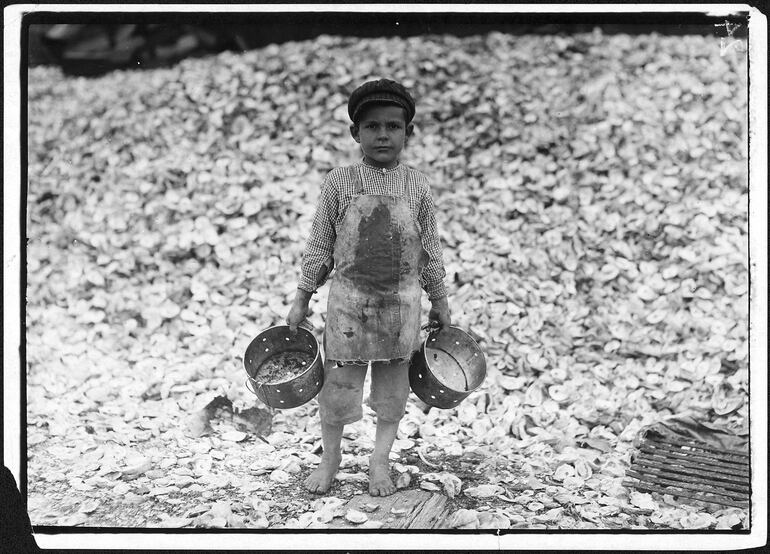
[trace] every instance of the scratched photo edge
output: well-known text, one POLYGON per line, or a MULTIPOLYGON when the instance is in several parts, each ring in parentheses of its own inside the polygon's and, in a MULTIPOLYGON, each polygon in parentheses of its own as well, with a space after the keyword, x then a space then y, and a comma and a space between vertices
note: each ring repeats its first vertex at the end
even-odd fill
MULTIPOLYGON (((755 435, 755 425, 763 422, 765 430, 767 425, 766 416, 766 404, 758 406, 757 407, 756 394, 750 394, 750 402, 751 406, 750 413, 750 420, 752 428, 752 437, 751 442, 753 449, 756 443, 755 439, 760 439, 763 443, 766 439, 765 434, 755 435), (764 413, 764 418, 758 421, 757 414, 757 409, 761 409, 762 409, 760 413, 764 413)), ((313 542, 320 537, 313 536, 319 534, 325 534, 334 536, 329 538, 333 538, 339 540, 341 537, 336 533, 327 531, 319 532, 298 529, 296 530, 284 530, 289 533, 302 533, 303 535, 307 534, 306 537, 308 544, 313 542)), ((15 242, 20 248, 24 236, 17 237, 13 236, 16 230, 4 224, 4 241, 5 247, 15 242)), ((751 153, 754 157, 753 161, 750 157, 750 170, 753 176, 757 176, 757 170, 754 169, 755 164, 760 163, 764 156, 757 156, 757 146, 755 142, 751 149, 751 153)), ((19 463, 19 473, 15 474, 20 477, 19 482, 20 487, 23 493, 26 493, 27 486, 26 485, 26 464, 22 463, 19 463)), ((726 52, 731 48, 740 49, 741 45, 740 41, 731 43, 726 42, 725 37, 721 37, 720 44, 720 52, 726 52)), ((750 355, 754 354, 754 350, 751 346, 755 345, 756 341, 760 339, 764 340, 766 345, 766 329, 759 329, 765 332, 764 336, 757 337, 756 333, 757 329, 753 327, 749 340, 750 343, 750 355)), ((17 431, 21 442, 21 446, 18 451, 19 459, 23 460, 22 450, 26 452, 26 429, 21 429, 17 431)), ((20 381, 19 385, 21 390, 21 395, 20 400, 24 399, 26 395, 26 391, 24 385, 26 381, 26 377, 21 372, 21 364, 16 376, 20 381)), ((9 155, 9 150, 15 148, 12 146, 5 146, 5 164, 4 171, 7 178, 9 171, 13 172, 13 168, 8 169, 9 163, 9 158, 14 159, 9 155)), ((750 258, 753 252, 761 254, 766 254, 762 248, 757 249, 756 246, 757 239, 756 234, 752 239, 750 234, 750 258)), ((159 533, 162 534, 168 533, 172 534, 176 534, 176 532, 172 530, 166 530, 150 528, 141 528, 140 532, 147 531, 148 535, 159 533)), ((13 205, 13 200, 19 201, 19 199, 14 199, 13 195, 16 191, 9 187, 4 187, 4 196, 6 200, 11 200, 10 204, 13 205)), ((21 401, 19 401, 19 412, 21 421, 16 422, 20 428, 21 424, 26 420, 26 414, 25 407, 21 401)), ((752 519, 751 524, 751 528, 752 535, 760 524, 756 519, 756 514, 753 506, 752 505, 751 516, 752 519)), ((204 529, 199 530, 190 530, 186 532, 180 532, 180 534, 195 534, 196 536, 191 538, 196 539, 203 535, 210 534, 204 529)), ((9 304, 6 301, 4 311, 4 320, 6 324, 6 333, 4 333, 4 343, 8 337, 6 334, 8 330, 8 322, 9 324, 7 312, 9 304)), ((756 213, 752 210, 749 215, 750 229, 752 222, 756 222, 756 218, 767 214, 756 213)), ((504 533, 515 542, 517 536, 526 535, 527 531, 526 530, 521 533, 504 533)), ((750 196, 754 194, 757 184, 756 177, 750 181, 750 196)), ((750 268, 750 274, 755 275, 754 267, 758 257, 760 262, 767 260, 762 260, 763 256, 756 256, 750 268)), ((13 279, 7 279, 4 294, 5 299, 8 300, 8 284, 13 285, 13 279)), ((74 535, 78 534, 78 528, 70 528, 66 529, 61 529, 69 536, 69 531, 73 531, 72 538, 75 539, 74 535)), ((5 362, 8 362, 13 350, 8 348, 5 348, 6 354, 4 354, 5 362)), ((24 317, 23 310, 19 299, 16 303, 21 313, 19 318, 23 323, 24 317)), ((473 535, 486 535, 489 533, 479 532, 466 532, 461 534, 462 536, 473 535)), ((226 11, 228 5, 215 5, 216 11, 226 11)), ((752 115, 751 111, 753 102, 751 102, 751 97, 753 96, 756 101, 756 95, 751 95, 750 94, 749 117, 751 122, 752 115)), ((9 418, 8 420, 8 424, 4 424, 4 430, 7 431, 9 427, 13 425, 13 420, 9 418)), ((106 532, 120 532, 121 528, 104 528, 106 532)), ((27 60, 23 59, 20 62, 22 71, 26 69, 27 60)), ((8 111, 5 112, 4 119, 4 127, 6 127, 9 119, 8 111)), ((77 6, 78 11, 91 7, 91 6, 84 4, 75 6, 77 6)), ((24 342, 21 338, 21 334, 20 333, 18 348, 24 349, 24 342)), ((257 531, 242 530, 258 535, 266 534, 268 535, 272 533, 265 533, 257 531)), ((4 382, 8 380, 9 373, 6 366, 4 370, 4 382)), ((374 533, 371 535, 377 536, 384 535, 384 539, 387 540, 387 536, 391 533, 374 533)), ((8 393, 4 393, 6 396, 5 409, 4 416, 8 411, 8 405, 7 398, 9 397, 8 393)), ((26 98, 15 99, 20 102, 21 106, 26 106, 26 98)), ((14 267, 13 263, 8 263, 9 254, 6 254, 6 270, 9 266, 14 267)), ((221 540, 221 536, 213 533, 212 538, 213 541, 221 540)), ((751 133, 750 138, 750 143, 752 135, 756 140, 756 132, 759 131, 755 128, 751 133)), ((754 295, 754 299, 750 301, 752 305, 751 307, 753 313, 754 304, 758 297, 754 295)), ((14 434, 5 432, 6 439, 5 439, 6 445, 9 441, 8 437, 14 434)), ((565 531, 561 533, 556 530, 556 534, 570 535, 570 531, 565 531)), ((432 535, 434 532, 422 533, 416 530, 415 535, 418 534, 432 535)), ((26 192, 25 185, 22 185, 22 194, 26 197, 26 192)), ((9 99, 6 92, 6 96, 4 99, 7 107, 9 103, 9 99)), ((686 532, 673 531, 674 534, 681 535, 686 534, 686 532)), ((22 45, 21 53, 26 53, 26 45, 22 45)), ((287 536, 284 532, 275 536, 278 538, 287 536)), ((54 532, 57 538, 61 538, 65 536, 64 534, 58 534, 54 532)), ((21 213, 26 214, 26 208, 21 206, 21 213)), ((451 536, 453 541, 459 540, 459 536, 451 536)), ((16 173, 17 174, 24 172, 24 169, 19 168, 16 173)), ((756 383, 754 376, 750 377, 750 382, 756 383)), ((21 144, 20 149, 26 152, 26 147, 21 144)), ((25 255, 22 251, 21 255, 22 259, 27 260, 25 255)), ((756 84, 751 84, 751 93, 756 92, 752 89, 756 84)), ((469 538, 474 541, 478 540, 477 536, 469 538)), ((134 533, 124 535, 126 539, 133 534, 134 533)), ((140 528, 133 528, 132 531, 139 531, 140 528)), ((17 292, 20 293, 21 289, 17 286, 17 292)), ((766 131, 766 119, 763 126, 766 131)), ((23 279, 21 271, 19 272, 20 278, 23 279)), ((41 5, 40 8, 46 8, 46 5, 41 5)), ((6 14, 8 13, 9 8, 5 8, 6 14)), ((7 74, 5 77, 6 81, 9 80, 7 74)), ((758 14, 752 14, 752 17, 756 17, 758 14)), ((764 150, 758 150, 759 152, 764 153, 764 150)), ((6 56, 8 56, 8 51, 6 48, 6 56)), ((26 224, 21 223, 26 229, 26 224)), ((20 131, 19 137, 20 139, 22 135, 20 131)), ((755 202, 754 206, 755 210, 757 205, 755 202)), ((765 468, 765 479, 766 477, 766 466, 765 468)), ((764 512, 766 516, 766 505, 764 512)), ((5 387, 7 390, 12 387, 5 387)), ((537 533, 536 535, 534 539, 537 540, 537 533)), ((8 212, 8 208, 3 209, 8 212)), ((60 9, 58 5, 55 8, 60 9)), ((125 12, 129 14, 134 12, 125 12)), ((22 31, 22 36, 24 35, 24 31, 22 31)), ((598 533, 604 536, 604 533, 598 533)), ((4 451, 8 452, 9 448, 4 451)), ((25 90, 21 90, 21 92, 25 92, 25 90)), ((761 309, 757 311, 761 313, 761 309)), ((342 534, 343 538, 346 534, 342 534)), ((736 539, 740 539, 740 537, 736 537, 736 539)), ((244 539, 245 543, 248 539, 244 539)), ((749 45, 754 47, 754 44, 749 45)), ((763 138, 766 138, 766 133, 763 138)), ((5 346, 8 346, 7 341, 5 346)), ((5 270, 4 271, 4 275, 6 275, 5 270)), ((751 314, 750 318, 754 316, 751 314)), ((766 387, 766 380, 765 382, 765 389, 766 387)), ((759 49, 761 53, 763 51, 759 49)), ((548 531, 550 534, 551 530, 548 531)), ((579 537, 580 533, 577 534, 579 537)), ((319 5, 323 7, 324 5, 319 5)))

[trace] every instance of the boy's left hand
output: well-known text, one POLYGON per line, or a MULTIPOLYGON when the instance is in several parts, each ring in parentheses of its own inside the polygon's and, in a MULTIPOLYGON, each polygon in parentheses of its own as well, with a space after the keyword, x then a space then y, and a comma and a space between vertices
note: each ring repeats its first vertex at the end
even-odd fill
POLYGON ((438 326, 442 328, 451 326, 451 316, 447 297, 443 297, 443 298, 432 300, 432 306, 429 312, 428 317, 430 323, 436 322, 438 326))

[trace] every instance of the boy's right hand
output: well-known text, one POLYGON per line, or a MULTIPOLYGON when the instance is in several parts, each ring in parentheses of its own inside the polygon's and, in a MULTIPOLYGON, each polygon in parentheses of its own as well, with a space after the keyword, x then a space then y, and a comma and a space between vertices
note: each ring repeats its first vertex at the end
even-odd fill
POLYGON ((290 333, 295 333, 297 329, 297 326, 305 320, 308 312, 308 306, 311 293, 308 292, 301 289, 298 289, 292 306, 287 316, 286 321, 290 329, 290 333))

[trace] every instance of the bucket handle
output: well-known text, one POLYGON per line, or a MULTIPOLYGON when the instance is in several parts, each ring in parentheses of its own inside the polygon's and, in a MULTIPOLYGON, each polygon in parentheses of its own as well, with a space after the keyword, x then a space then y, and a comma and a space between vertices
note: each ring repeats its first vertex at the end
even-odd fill
POLYGON ((312 322, 308 319, 306 317, 304 320, 297 324, 297 328, 302 328, 307 330, 308 331, 313 332, 314 330, 314 326, 312 322))
POLYGON ((252 381, 251 377, 247 377, 247 378, 244 382, 245 387, 253 394, 258 397, 256 390, 249 385, 252 381))
POLYGON ((306 317, 303 321, 298 324, 298 327, 301 327, 306 329, 307 330, 312 332, 314 330, 314 326, 312 322, 308 319, 306 317))

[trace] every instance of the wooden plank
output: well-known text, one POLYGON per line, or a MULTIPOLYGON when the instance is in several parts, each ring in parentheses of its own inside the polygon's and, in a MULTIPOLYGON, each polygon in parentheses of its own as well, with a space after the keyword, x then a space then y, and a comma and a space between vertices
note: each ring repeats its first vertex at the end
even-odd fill
POLYGON ((732 501, 725 498, 711 496, 706 494, 683 490, 673 490, 670 488, 661 487, 644 482, 634 482, 631 480, 623 482, 624 486, 628 486, 633 487, 639 490, 662 493, 677 497, 681 497, 735 507, 744 508, 748 507, 748 501, 732 501))
POLYGON ((626 476, 638 479, 638 480, 648 482, 653 479, 656 484, 671 486, 683 489, 717 495, 739 501, 746 499, 748 495, 734 492, 717 489, 704 485, 695 486, 695 485, 667 479, 656 476, 644 475, 632 470, 626 470, 626 476))
MULTIPOLYGON (((448 514, 445 496, 420 490, 397 491, 393 495, 382 497, 373 497, 368 494, 355 495, 345 506, 343 510, 354 509, 365 513, 370 521, 382 521, 382 528, 409 529, 430 529, 437 528, 442 525, 448 514), (377 509, 370 512, 365 508, 377 505, 377 509)), ((330 525, 331 528, 360 528, 360 525, 351 523, 343 518, 335 518, 330 525)))
POLYGON ((740 474, 746 474, 748 467, 745 463, 736 465, 728 461, 694 455, 685 453, 680 450, 675 450, 656 444, 654 447, 648 444, 642 444, 639 450, 646 453, 667 457, 688 460, 697 462, 707 466, 712 466, 717 469, 728 470, 740 474))
POLYGON ((646 438, 647 441, 655 443, 662 443, 670 445, 686 447, 719 454, 721 457, 725 457, 729 460, 731 458, 737 458, 741 460, 748 459, 749 455, 745 452, 737 452, 720 449, 699 441, 685 439, 681 439, 668 435, 663 435, 660 438, 656 437, 650 437, 646 438))
POLYGON ((447 498, 439 494, 431 494, 430 498, 425 502, 407 527, 410 529, 433 529, 443 527, 445 521, 449 515, 449 511, 446 505, 447 498))
POLYGON ((656 458, 643 454, 641 454, 634 459, 633 465, 639 465, 658 468, 675 472, 694 477, 703 477, 704 471, 712 479, 721 483, 733 483, 741 486, 748 487, 748 477, 743 478, 709 469, 707 470, 694 464, 688 464, 681 460, 671 461, 673 460, 656 458))
POLYGON ((748 466, 749 461, 747 457, 738 456, 734 456, 729 453, 721 453, 710 450, 692 448, 685 446, 673 444, 667 442, 647 440, 641 444, 654 448, 684 454, 690 456, 696 456, 717 461, 721 463, 727 463, 740 466, 748 466))
POLYGON ((685 473, 681 469, 669 464, 658 464, 649 462, 645 460, 637 459, 632 468, 644 473, 651 474, 651 477, 660 477, 695 484, 712 485, 717 488, 731 492, 733 491, 748 494, 749 490, 748 484, 742 483, 736 483, 718 479, 713 475, 707 477, 697 474, 685 473))

